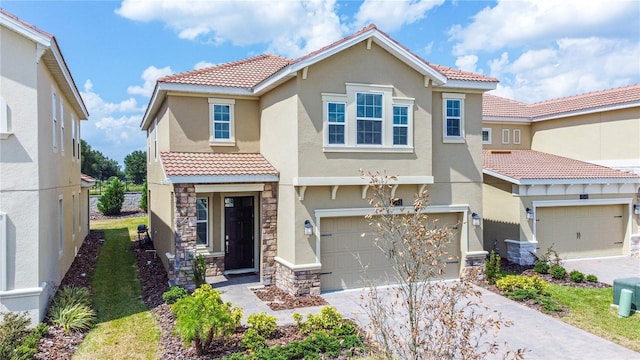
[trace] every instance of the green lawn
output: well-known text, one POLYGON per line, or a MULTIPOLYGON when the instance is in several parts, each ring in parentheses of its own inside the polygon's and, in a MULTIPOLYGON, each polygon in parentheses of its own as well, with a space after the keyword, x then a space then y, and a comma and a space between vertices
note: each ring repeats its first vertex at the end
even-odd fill
POLYGON ((137 277, 135 256, 131 251, 131 238, 137 235, 137 224, 147 224, 147 217, 138 217, 112 220, 91 221, 91 229, 105 231, 105 242, 100 251, 95 272, 90 280, 94 293, 93 306, 97 313, 97 326, 91 330, 72 359, 121 359, 125 353, 127 359, 158 359, 158 344, 160 336, 160 330, 153 317, 141 299, 141 285, 137 277))
POLYGON ((617 318, 617 308, 610 308, 613 297, 613 288, 589 289, 568 287, 550 284, 549 292, 553 297, 569 307, 570 312, 561 320, 601 337, 612 341, 640 353, 640 316, 636 315, 625 318, 617 318))

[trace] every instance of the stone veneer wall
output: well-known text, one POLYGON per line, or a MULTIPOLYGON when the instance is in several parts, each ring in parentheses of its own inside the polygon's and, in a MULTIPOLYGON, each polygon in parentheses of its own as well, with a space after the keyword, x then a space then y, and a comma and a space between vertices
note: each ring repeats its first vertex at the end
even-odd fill
POLYGON ((197 224, 196 209, 196 194, 194 184, 174 184, 175 207, 174 211, 175 217, 175 232, 174 236, 175 246, 175 256, 173 264, 170 268, 169 279, 173 284, 185 286, 193 286, 191 279, 193 271, 193 264, 192 260, 196 253, 197 224))
POLYGON ((511 262, 521 265, 532 265, 536 262, 536 257, 535 255, 537 251, 536 248, 537 243, 533 243, 525 241, 521 241, 508 239, 504 239, 507 249, 507 259, 511 262))
POLYGON ((474 277, 478 280, 483 280, 485 271, 485 260, 487 256, 486 252, 482 251, 475 253, 468 253, 465 258, 465 266, 463 270, 465 275, 474 277))
POLYGON ((262 255, 261 264, 262 281, 264 285, 275 285, 276 267, 275 257, 277 256, 277 183, 266 183, 261 194, 261 236, 262 240, 261 247, 261 251, 262 255))
POLYGON ((209 277, 214 276, 222 275, 224 271, 224 256, 205 256, 206 266, 206 272, 205 276, 209 277))
POLYGON ((294 271, 279 263, 276 263, 276 286, 281 289, 295 296, 320 295, 320 276, 321 270, 312 270, 294 271))

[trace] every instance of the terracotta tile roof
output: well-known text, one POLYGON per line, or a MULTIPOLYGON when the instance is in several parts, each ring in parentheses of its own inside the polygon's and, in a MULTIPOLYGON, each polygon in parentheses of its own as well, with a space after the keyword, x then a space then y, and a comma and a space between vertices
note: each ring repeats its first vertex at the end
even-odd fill
POLYGON ((161 160, 166 176, 234 176, 261 175, 278 176, 278 171, 260 154, 228 153, 199 153, 161 152, 161 160))
POLYGON ((94 182, 97 180, 88 175, 84 174, 81 173, 80 176, 81 181, 88 182, 94 182))
POLYGON ((524 103, 509 99, 485 93, 483 95, 482 108, 483 116, 500 117, 529 118, 530 116, 529 105, 524 103))
POLYGON ((50 39, 54 38, 53 34, 48 33, 29 23, 8 12, 1 8, 0 9, 0 14, 4 15, 12 19, 33 30, 50 39))
POLYGON ((631 178, 640 179, 640 176, 606 167, 572 159, 532 150, 483 150, 483 166, 484 170, 488 170, 507 177, 518 180, 557 179, 620 179, 631 178))
POLYGON ((430 64, 380 30, 372 24, 344 38, 322 48, 305 55, 294 60, 275 55, 265 54, 246 59, 211 67, 171 75, 160 78, 157 82, 210 86, 252 88, 287 66, 295 64, 318 55, 366 32, 374 29, 430 67, 437 71, 450 80, 489 82, 499 82, 496 78, 489 77, 434 64, 430 64))
POLYGON ((250 88, 255 86, 291 63, 291 60, 286 58, 275 55, 260 55, 254 57, 220 65, 166 76, 158 79, 158 82, 212 86, 250 88))
POLYGON ((448 80, 465 81, 490 82, 500 82, 497 78, 492 77, 488 77, 483 75, 465 71, 431 63, 426 63, 430 66, 445 76, 448 80))
POLYGON ((528 118, 532 120, 539 118, 592 109, 595 110, 599 108, 637 102, 640 102, 640 84, 633 85, 588 93, 529 104, 523 103, 489 94, 483 94, 483 116, 496 117, 513 117, 528 118))

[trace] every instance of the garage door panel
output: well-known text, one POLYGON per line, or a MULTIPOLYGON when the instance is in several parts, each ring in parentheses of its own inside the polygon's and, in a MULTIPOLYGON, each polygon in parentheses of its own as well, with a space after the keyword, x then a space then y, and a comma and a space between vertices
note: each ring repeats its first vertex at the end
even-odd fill
MULTIPOLYGON (((326 218, 321 221, 321 259, 322 267, 321 286, 322 290, 331 290, 353 288, 361 288, 365 285, 362 279, 363 273, 362 265, 366 266, 366 278, 377 284, 396 283, 395 274, 390 265, 388 260, 375 244, 375 236, 368 224, 368 220, 361 217, 343 217, 341 218, 326 218), (356 260, 356 254, 360 260, 356 260)), ((458 221, 458 214, 437 214, 431 217, 441 219, 434 224, 438 226, 454 226, 458 221)), ((460 261, 447 259, 450 263, 446 265, 446 278, 458 278, 460 261)), ((454 239, 448 249, 450 253, 459 258, 460 254, 460 238, 459 231, 455 231, 454 239)))
POLYGON ((624 205, 595 205, 593 206, 567 206, 544 208, 537 208, 536 237, 538 244, 538 254, 544 254, 550 246, 564 259, 622 255, 624 235, 624 205))

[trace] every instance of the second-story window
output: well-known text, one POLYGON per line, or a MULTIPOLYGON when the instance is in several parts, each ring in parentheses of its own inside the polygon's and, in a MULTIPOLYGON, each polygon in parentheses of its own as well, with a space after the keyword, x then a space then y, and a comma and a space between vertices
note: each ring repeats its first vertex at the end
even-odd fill
POLYGON ((61 127, 60 132, 61 130, 60 138, 61 136, 60 146, 61 152, 64 153, 65 149, 65 127, 64 108, 64 104, 62 101, 60 104, 60 123, 61 127))
POLYGON ((57 150, 58 146, 58 128, 57 99, 57 95, 55 91, 53 91, 52 94, 52 106, 53 134, 53 147, 54 151, 57 150))
POLYGON ((323 106, 324 152, 413 152, 413 114, 414 98, 393 97, 393 86, 385 85, 346 83, 346 94, 332 93, 322 93, 323 106))
POLYGON ((465 142, 464 116, 464 103, 465 95, 463 94, 449 93, 442 93, 443 103, 443 142, 465 142))
POLYGON ((226 146, 235 145, 235 135, 234 112, 234 108, 235 100, 231 99, 223 99, 209 98, 210 110, 210 128, 211 126, 210 144, 217 146, 226 146))

